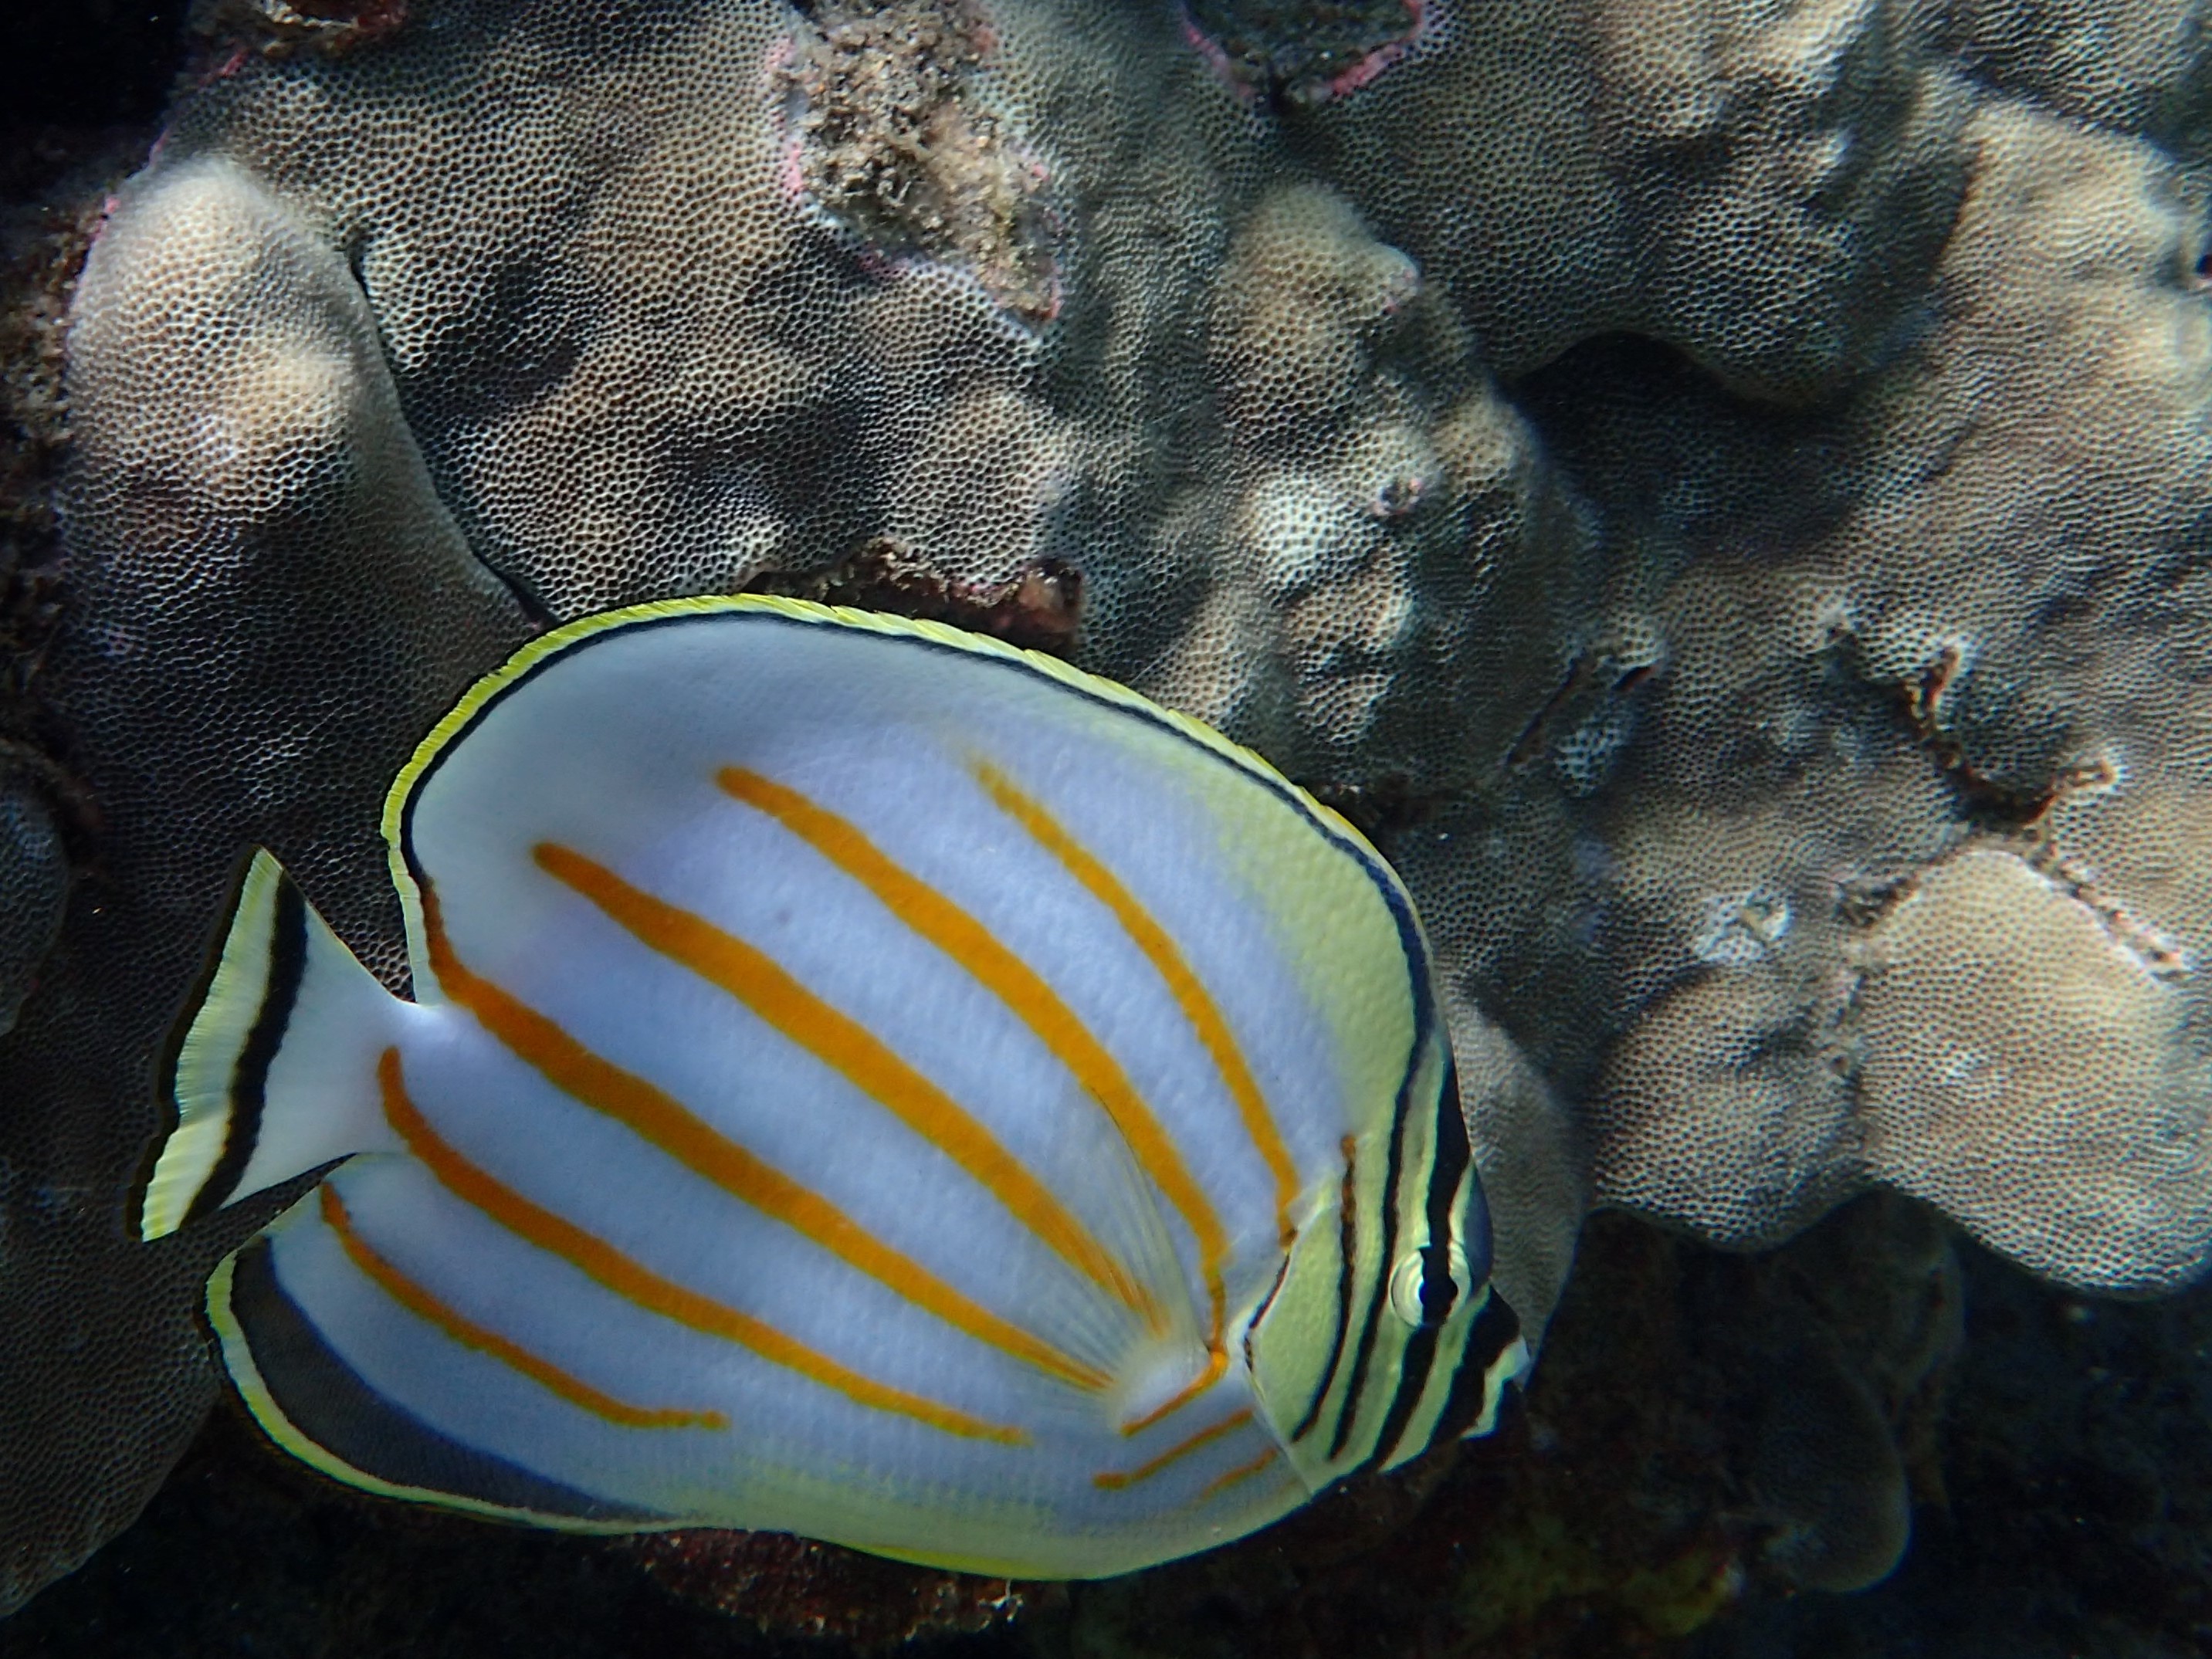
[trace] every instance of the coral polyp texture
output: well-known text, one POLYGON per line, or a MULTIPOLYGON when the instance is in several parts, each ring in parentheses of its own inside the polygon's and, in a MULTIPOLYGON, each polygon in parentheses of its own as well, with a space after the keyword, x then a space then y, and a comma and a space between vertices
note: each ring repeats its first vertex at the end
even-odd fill
MULTIPOLYGON (((375 809, 399 761, 462 687, 537 629, 621 603, 752 586, 830 592, 855 569, 870 592, 1018 629, 1247 742, 1367 826, 1407 878, 1437 947, 1510 1301, 1540 1328, 1589 1205, 1620 1206, 1733 1247, 1775 1244, 1869 1186, 1923 1198, 2036 1273, 2089 1289, 2150 1293, 2191 1280, 2211 1249, 2212 751, 2203 660, 2212 617, 2212 264, 2191 167, 2212 161, 2208 34, 2194 7, 1890 0, 426 0, 418 5, 249 5, 95 243, 71 313, 68 614, 41 682, 102 824, 97 859, 1 1053, 1 1601, 64 1568, 143 1501, 212 1395, 192 1322, 200 1278, 255 1216, 123 1246, 167 1033, 214 936, 240 849, 270 846, 362 957, 405 988, 375 809)), ((28 904, 9 944, 34 952, 44 912, 28 904)))

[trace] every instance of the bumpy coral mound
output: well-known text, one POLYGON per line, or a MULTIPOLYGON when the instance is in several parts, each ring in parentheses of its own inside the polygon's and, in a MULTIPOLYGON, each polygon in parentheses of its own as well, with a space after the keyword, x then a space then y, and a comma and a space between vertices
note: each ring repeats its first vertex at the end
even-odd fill
MULTIPOLYGON (((186 1429, 208 1384, 186 1341, 192 1279, 230 1234, 133 1253, 112 1243, 153 1112, 154 1060, 246 842, 273 846, 365 958, 403 973, 374 830, 381 786, 439 707, 532 627, 629 599, 745 586, 874 583, 1018 626, 1250 742, 1369 824, 1407 874, 1437 941, 1510 1297, 1540 1322, 1593 1199, 1742 1246, 1777 1242, 1869 1182, 1921 1194, 2039 1272, 2110 1290, 2181 1284, 2212 1249, 2202 960, 2212 946, 2203 563, 2212 520, 2212 319, 2202 215, 2180 166, 2210 155, 2205 44, 2165 6, 1916 5, 1887 0, 1573 0, 1516 5, 1050 0, 443 0, 434 7, 258 4, 98 242, 74 311, 71 611, 50 691, 106 824, 101 863, 4 1048, 9 1308, 88 1282, 174 1340, 82 1374, 15 1319, 0 1322, 0 1474, 18 1591, 131 1503, 186 1429), (62 1431, 88 1420, 141 1425, 96 1458, 62 1431)), ((1889 1521, 1869 1509, 1850 1565, 1881 1556, 1889 1521)))
POLYGON ((2076 895, 2008 852, 1970 848, 1933 869, 1869 932, 1855 1024, 1864 1051, 1857 1075, 1867 1132, 1866 1162, 1885 1180, 1947 1208, 1989 1240, 2019 1255, 2064 1255, 2111 1276, 2136 1273, 2170 1255, 2174 1237, 2201 1238, 2209 1225, 2200 1120, 2212 1078, 2187 1036, 2185 1003, 2076 895))

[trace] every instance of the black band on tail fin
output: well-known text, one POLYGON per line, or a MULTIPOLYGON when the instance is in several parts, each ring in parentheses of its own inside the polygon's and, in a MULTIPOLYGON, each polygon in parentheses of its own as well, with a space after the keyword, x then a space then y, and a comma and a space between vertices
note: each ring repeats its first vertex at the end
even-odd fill
POLYGON ((259 1133, 269 1072, 290 1020, 307 961, 307 907, 296 885, 286 877, 277 884, 270 929, 269 975, 263 1000, 235 1065, 230 1093, 232 1108, 221 1156, 186 1212, 187 1224, 218 1209, 229 1200, 252 1157, 259 1133))
POLYGON ((175 1114, 144 1178, 137 1205, 140 1238, 156 1240, 260 1190, 390 1140, 374 1084, 374 1060, 404 1018, 400 1003, 329 928, 270 854, 256 851, 240 882, 215 964, 181 1016, 182 1032, 164 1066, 165 1099, 175 1114))
MULTIPOLYGON (((1472 1150, 1461 1107, 1455 1066, 1448 1062, 1437 1102, 1429 1173, 1423 1202, 1427 1239, 1431 1249, 1455 1238, 1454 1212, 1462 1182, 1471 1178, 1472 1150)), ((1429 1277, 1424 1271, 1424 1325, 1411 1335, 1402 1356, 1399 1380, 1367 1467, 1389 1467, 1397 1456, 1404 1432, 1428 1389, 1437 1354, 1441 1325, 1456 1293, 1449 1277, 1443 1282, 1443 1306, 1431 1316, 1427 1304, 1429 1277)))
MULTIPOLYGON (((207 1001, 222 963, 224 939, 219 939, 209 951, 182 1006, 185 1012, 171 1027, 158 1067, 157 1098, 167 1120, 163 1129, 145 1148, 134 1184, 130 1232, 143 1237, 146 1203, 155 1175, 169 1138, 179 1125, 178 1098, 179 1069, 193 1016, 207 1001)), ((252 860, 241 862, 232 877, 221 915, 234 915, 240 894, 252 872, 252 860)))

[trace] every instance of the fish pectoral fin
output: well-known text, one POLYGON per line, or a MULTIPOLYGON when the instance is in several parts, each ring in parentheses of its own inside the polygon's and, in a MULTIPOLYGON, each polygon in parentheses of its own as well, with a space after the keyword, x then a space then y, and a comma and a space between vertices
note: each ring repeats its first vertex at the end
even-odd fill
POLYGON ((374 1056, 392 1042, 411 1006, 393 996, 354 956, 306 900, 274 857, 257 850, 240 882, 226 934, 180 1024, 162 1081, 176 1116, 153 1162, 139 1205, 141 1238, 158 1239, 210 1211, 352 1153, 398 1146, 382 1116, 374 1056))

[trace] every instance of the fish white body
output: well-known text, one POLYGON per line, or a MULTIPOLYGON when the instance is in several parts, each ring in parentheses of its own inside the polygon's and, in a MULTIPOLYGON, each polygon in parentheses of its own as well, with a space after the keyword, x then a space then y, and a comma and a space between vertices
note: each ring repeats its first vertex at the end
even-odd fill
POLYGON ((952 630, 775 599, 680 601, 586 620, 536 642, 472 691, 394 785, 386 824, 410 933, 416 1001, 392 997, 346 952, 265 854, 249 870, 220 963, 181 1042, 173 1085, 179 1115, 144 1196, 145 1236, 339 1157, 348 1159, 211 1281, 209 1308, 243 1397, 279 1443, 366 1488, 547 1524, 609 1530, 696 1524, 790 1530, 904 1558, 1012 1576, 1103 1576, 1200 1549, 1266 1524, 1351 1469, 1401 1462, 1443 1434, 1483 1431, 1526 1359, 1510 1312, 1486 1288, 1488 1234, 1417 923, 1388 866, 1347 827, 1219 736, 1060 665, 952 630))

